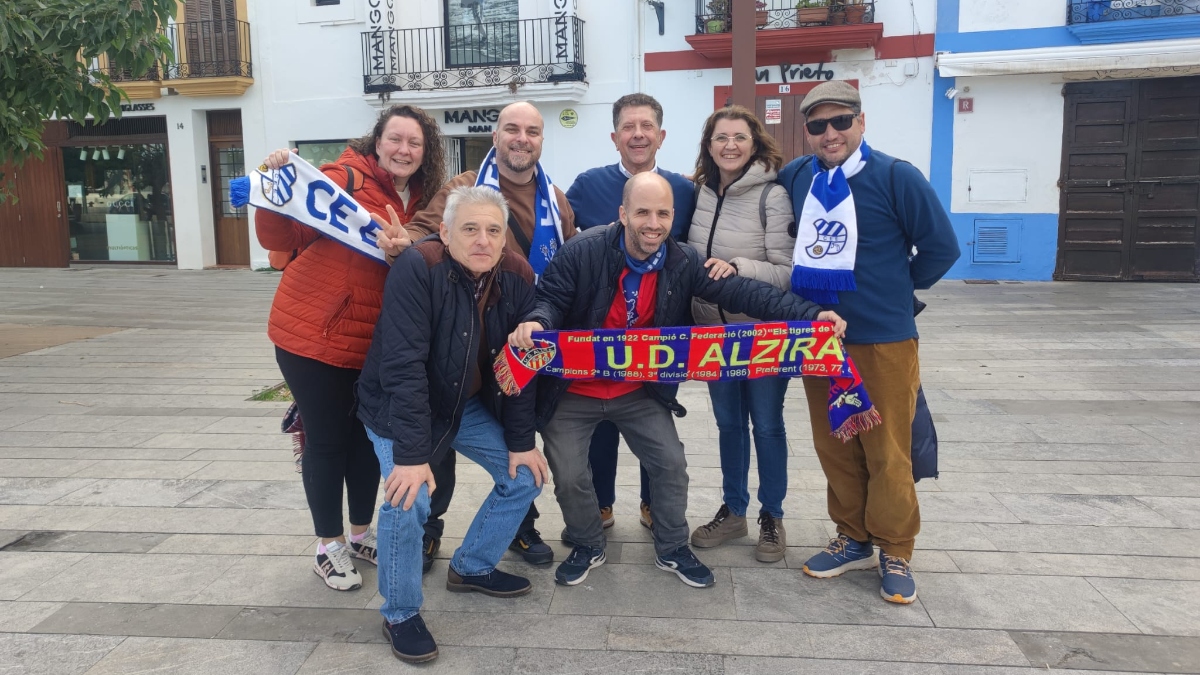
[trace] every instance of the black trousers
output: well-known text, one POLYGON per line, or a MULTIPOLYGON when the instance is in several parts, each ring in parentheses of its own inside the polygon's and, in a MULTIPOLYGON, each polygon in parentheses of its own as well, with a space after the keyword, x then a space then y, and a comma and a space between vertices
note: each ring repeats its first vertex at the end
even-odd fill
MULTIPOLYGON (((448 510, 452 499, 456 483, 456 452, 452 449, 437 463, 431 465, 436 487, 430 501, 430 514, 424 526, 425 534, 434 539, 441 539, 444 529, 444 522, 442 518, 448 510)), ((518 536, 534 528, 536 519, 540 516, 535 503, 531 503, 528 511, 517 532, 518 536)))
POLYGON ((345 485, 350 524, 367 526, 372 522, 380 480, 380 466, 362 423, 355 415, 355 392, 360 370, 332 366, 276 347, 277 362, 299 409, 305 432, 305 445, 302 466, 302 478, 316 536, 323 538, 333 538, 343 535, 342 486, 345 485))

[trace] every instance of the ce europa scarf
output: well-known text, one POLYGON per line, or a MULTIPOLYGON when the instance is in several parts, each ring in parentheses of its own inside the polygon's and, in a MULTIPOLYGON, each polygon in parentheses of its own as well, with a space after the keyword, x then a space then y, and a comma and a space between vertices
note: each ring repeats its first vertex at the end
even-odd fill
POLYGON ((499 385, 506 395, 517 395, 538 374, 573 380, 605 379, 609 380, 672 383, 694 380, 705 381, 807 376, 830 378, 829 417, 833 435, 844 441, 881 423, 879 412, 872 406, 860 375, 834 333, 832 322, 764 322, 760 323, 643 329, 609 329, 533 332, 534 349, 523 350, 507 345, 492 364, 499 385))
MULTIPOLYGON (((540 278, 553 255, 564 241, 562 231, 562 220, 552 182, 539 161, 535 170, 536 191, 535 206, 535 224, 529 252, 528 261, 535 274, 540 278)), ((496 161, 496 150, 494 146, 489 151, 482 163, 477 176, 476 186, 486 186, 500 192, 499 173, 496 161)))
POLYGON ((871 157, 871 150, 864 139, 858 148, 842 165, 830 170, 819 170, 818 160, 814 157, 812 163, 814 178, 797 220, 797 236, 793 259, 792 287, 794 292, 818 304, 827 305, 839 303, 838 292, 856 290, 854 271, 858 239, 856 209, 848 180, 863 170, 871 157))
POLYGON ((275 212, 305 225, 369 258, 386 265, 385 253, 378 247, 376 232, 383 230, 369 212, 340 187, 319 170, 293 152, 290 162, 275 170, 262 165, 245 176, 230 181, 230 201, 235 208, 248 204, 275 212))

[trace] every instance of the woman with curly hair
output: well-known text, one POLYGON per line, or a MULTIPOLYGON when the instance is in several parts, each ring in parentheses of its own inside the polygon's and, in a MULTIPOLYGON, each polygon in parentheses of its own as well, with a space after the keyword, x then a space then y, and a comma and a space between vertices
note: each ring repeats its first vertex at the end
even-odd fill
MULTIPOLYGON (((713 112, 704 126, 694 177, 699 190, 688 241, 707 261, 712 274, 750 277, 789 291, 795 240, 788 231, 795 218, 787 190, 774 181, 784 159, 773 138, 750 110, 736 104, 713 112)), ((746 517, 749 504, 748 479, 751 445, 751 422, 758 465, 759 539, 755 553, 757 561, 774 562, 783 559, 786 549, 782 504, 786 493, 788 448, 783 417, 783 404, 789 381, 782 376, 749 380, 708 382, 710 397, 718 428, 724 502, 711 522, 694 530, 690 541, 698 548, 712 547, 748 534, 746 517)), ((698 299, 693 301, 693 314, 696 325, 757 322, 757 318, 732 313, 720 306, 698 299)))
MULTIPOLYGON (((363 582, 351 558, 376 564, 375 537, 370 530, 380 478, 380 467, 372 445, 355 413, 355 389, 381 308, 388 267, 279 214, 261 208, 255 212, 255 231, 263 247, 275 251, 301 251, 285 268, 271 308, 267 334, 275 346, 277 362, 300 411, 306 436, 302 469, 303 485, 319 544, 313 569, 331 589, 346 591, 359 589, 363 582), (349 510, 350 531, 348 540, 343 529, 343 483, 349 510)), ((416 106, 396 105, 382 112, 370 133, 351 142, 337 161, 320 167, 329 180, 341 186, 385 228, 377 240, 390 259, 412 244, 403 227, 437 193, 445 179, 445 161, 440 132, 434 119, 416 106)), ((274 151, 263 163, 274 170, 291 161, 289 150, 274 151)))

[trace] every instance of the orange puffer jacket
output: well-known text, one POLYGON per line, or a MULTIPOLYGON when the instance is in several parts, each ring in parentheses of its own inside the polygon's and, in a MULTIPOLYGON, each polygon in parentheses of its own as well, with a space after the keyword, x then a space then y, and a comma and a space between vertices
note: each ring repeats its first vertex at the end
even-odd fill
MULTIPOLYGON (((265 249, 276 251, 302 250, 298 257, 287 265, 274 298, 268 321, 268 337, 277 346, 291 353, 342 368, 362 369, 381 308, 384 284, 389 267, 321 235, 316 230, 265 209, 257 209, 255 215, 256 235, 265 249)), ((363 156, 348 147, 335 163, 323 165, 320 170, 341 186, 347 185, 350 167, 354 178, 353 198, 381 223, 389 222, 385 206, 391 204, 404 224, 415 214, 422 187, 410 181, 410 207, 405 209, 390 175, 379 166, 374 156, 363 156)))

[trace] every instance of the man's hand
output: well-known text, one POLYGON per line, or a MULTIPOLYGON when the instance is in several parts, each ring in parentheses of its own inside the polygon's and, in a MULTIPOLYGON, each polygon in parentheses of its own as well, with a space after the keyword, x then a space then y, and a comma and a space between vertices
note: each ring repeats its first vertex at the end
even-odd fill
POLYGON ((400 506, 403 499, 403 510, 408 511, 416 499, 420 486, 425 483, 431 496, 436 488, 435 480, 429 464, 425 464, 409 466, 405 465, 395 465, 385 483, 385 499, 394 507, 400 506))
POLYGON ((737 268, 730 263, 716 258, 710 258, 705 262, 704 267, 710 270, 708 276, 714 280, 722 279, 737 274, 737 268))
POLYGON ((530 321, 519 324, 515 330, 510 335, 508 341, 510 345, 522 349, 532 349, 534 344, 531 336, 532 332, 546 330, 539 322, 534 321, 530 321))
POLYGON ((846 321, 839 316, 836 312, 827 310, 820 313, 817 317, 818 321, 832 322, 834 325, 835 337, 839 339, 843 337, 847 326, 846 321))
POLYGON ((285 148, 274 151, 262 163, 272 170, 278 169, 283 166, 291 162, 291 154, 298 153, 298 149, 293 149, 289 150, 285 148))
POLYGON ((392 260, 410 246, 412 242, 393 207, 389 204, 386 208, 391 224, 385 224, 377 236, 378 247, 392 260))
POLYGON ((518 467, 526 465, 532 473, 536 484, 540 489, 545 481, 549 481, 550 474, 547 462, 541 452, 536 447, 526 452, 509 452, 509 477, 516 479, 518 467))

